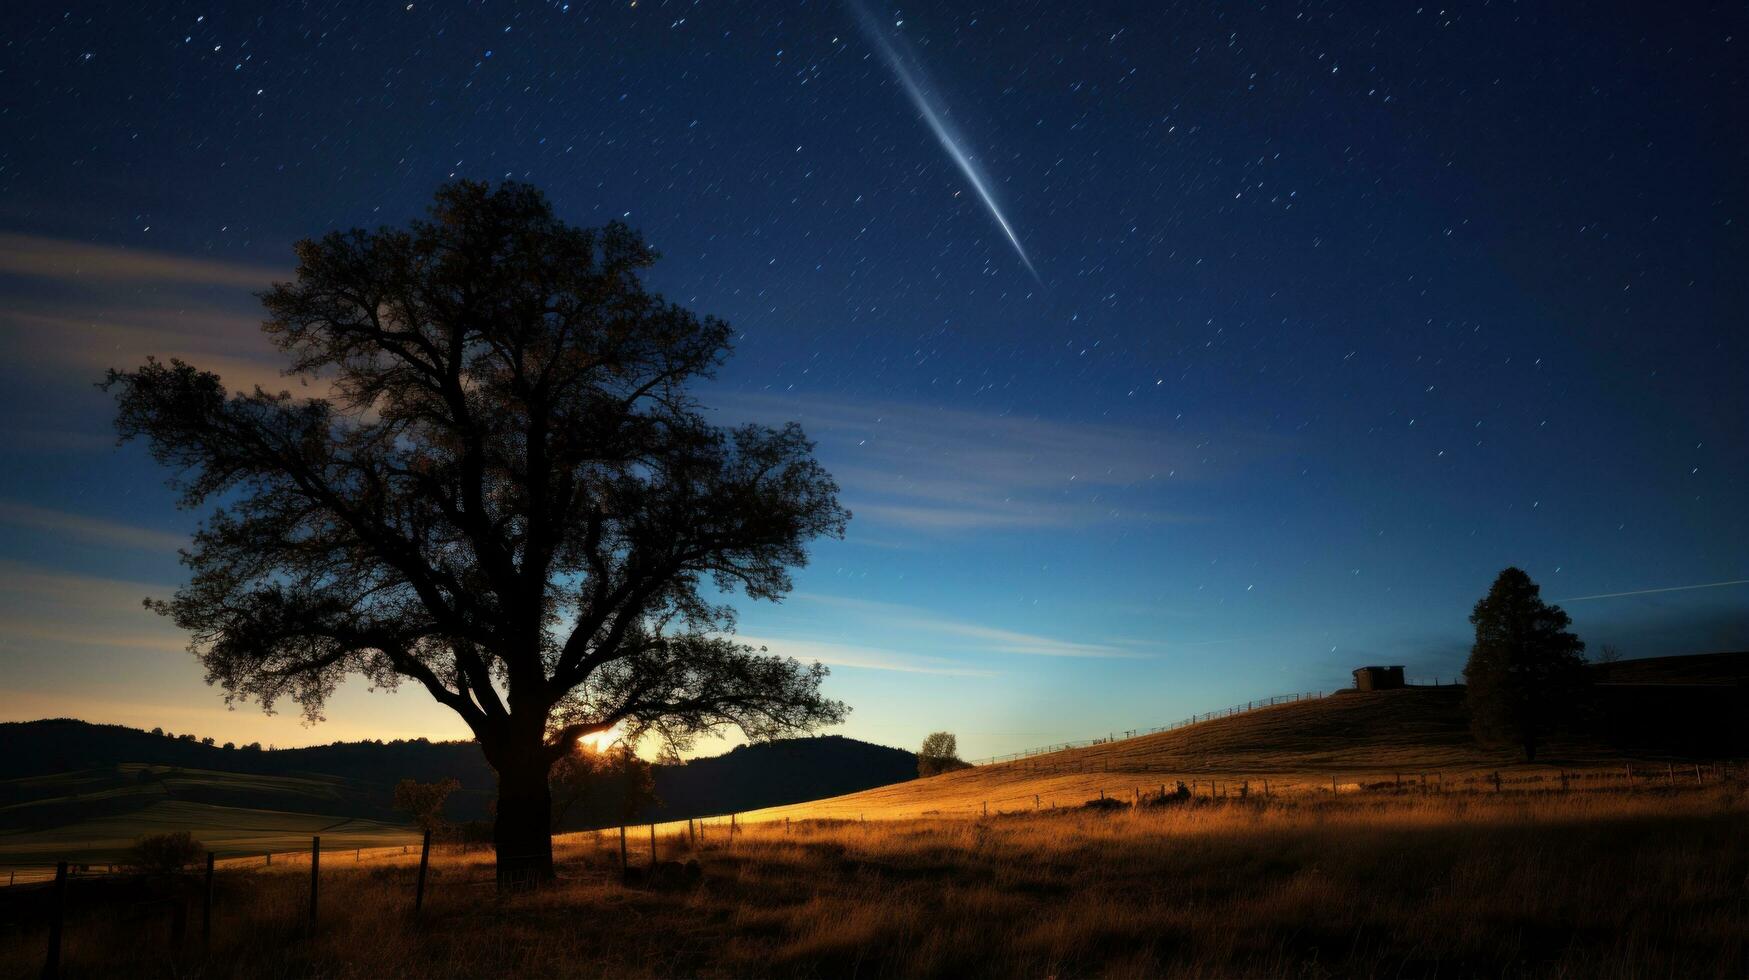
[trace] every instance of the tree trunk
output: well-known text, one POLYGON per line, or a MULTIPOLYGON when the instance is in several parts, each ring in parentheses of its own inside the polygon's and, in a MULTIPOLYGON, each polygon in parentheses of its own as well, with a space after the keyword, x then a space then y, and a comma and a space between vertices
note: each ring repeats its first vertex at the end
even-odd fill
POLYGON ((551 798, 548 780, 550 767, 541 746, 537 743, 525 751, 510 753, 498 767, 498 795, 494 828, 497 882, 500 889, 535 886, 554 881, 551 834, 551 798))

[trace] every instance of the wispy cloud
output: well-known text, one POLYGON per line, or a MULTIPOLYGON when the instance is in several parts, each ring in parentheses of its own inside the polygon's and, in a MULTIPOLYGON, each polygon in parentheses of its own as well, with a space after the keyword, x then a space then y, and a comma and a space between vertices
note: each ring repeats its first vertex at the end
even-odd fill
POLYGON ((262 290, 276 278, 286 278, 285 271, 242 263, 23 234, 0 232, 0 275, 75 282, 88 286, 158 284, 231 287, 250 290, 262 290))
POLYGON ((800 601, 855 611, 877 620, 884 628, 914 630, 970 641, 969 648, 982 652, 1054 657, 1124 659, 1152 659, 1152 653, 1107 642, 1072 641, 949 618, 908 605, 809 593, 796 593, 791 597, 800 601))
POLYGON ((928 531, 1075 526, 1107 521, 1176 522, 1201 520, 1200 515, 1160 509, 1156 504, 1160 489, 1225 472, 1263 449, 1256 440, 1188 436, 1095 422, 1077 422, 883 402, 859 402, 842 399, 739 394, 713 398, 724 420, 800 421, 820 446, 853 511, 874 523, 928 531))
POLYGON ((0 500, 0 522, 70 538, 89 544, 108 547, 122 547, 156 551, 174 551, 189 542, 187 536, 14 501, 0 500))
POLYGON ((82 609, 105 612, 142 612, 143 597, 168 595, 175 588, 169 585, 78 574, 55 570, 28 563, 0 559, 0 599, 35 605, 53 601, 76 601, 82 609))
POLYGON ((0 232, 0 280, 7 281, 8 305, 0 313, 0 349, 12 364, 56 364, 96 381, 108 367, 134 368, 149 355, 182 359, 220 375, 233 390, 298 388, 298 382, 280 375, 282 360, 259 328, 260 306, 252 294, 287 276, 287 271, 235 262, 0 232))
POLYGON ((763 647, 772 653, 807 661, 815 661, 832 666, 936 675, 986 677, 995 675, 992 671, 959 666, 943 659, 909 655, 879 648, 837 642, 830 640, 787 637, 765 637, 736 634, 732 639, 756 647, 763 647))
POLYGON ((21 562, 0 561, 0 654, 75 648, 106 651, 129 650, 174 653, 186 649, 187 637, 166 620, 142 607, 142 599, 149 595, 168 596, 171 588, 137 582, 70 573, 21 562))

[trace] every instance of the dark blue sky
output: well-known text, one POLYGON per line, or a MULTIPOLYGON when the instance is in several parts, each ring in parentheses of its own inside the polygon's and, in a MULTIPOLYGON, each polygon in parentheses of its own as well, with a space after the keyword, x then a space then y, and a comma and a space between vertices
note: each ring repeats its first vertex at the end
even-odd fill
POLYGON ((276 382, 250 293, 289 271, 291 242, 332 229, 407 221, 448 177, 531 180, 575 223, 626 219, 666 255, 651 277, 666 294, 739 327, 738 355, 703 395, 727 418, 804 420, 858 515, 847 542, 823 544, 783 606, 743 607, 742 633, 775 649, 836 663, 831 688, 856 707, 846 733, 905 745, 947 726, 973 756, 1151 724, 1254 696, 1335 686, 1361 661, 1405 662, 1412 676, 1449 675, 1462 665, 1469 607, 1504 564, 1520 564, 1574 615, 1581 637, 1632 656, 1749 647, 1749 385, 1745 8, 1741 5, 1569 5, 1170 4, 852 6, 835 3, 638 3, 7 4, 0 12, 0 406, 7 422, 0 492, 0 655, 11 678, 0 715, 70 714, 288 741, 457 730, 435 706, 347 689, 318 730, 223 711, 174 633, 137 610, 137 595, 175 585, 174 543, 191 527, 137 447, 110 448, 108 402, 89 383, 150 353, 185 355, 239 383, 276 382), (950 148, 986 183, 989 206, 950 148))

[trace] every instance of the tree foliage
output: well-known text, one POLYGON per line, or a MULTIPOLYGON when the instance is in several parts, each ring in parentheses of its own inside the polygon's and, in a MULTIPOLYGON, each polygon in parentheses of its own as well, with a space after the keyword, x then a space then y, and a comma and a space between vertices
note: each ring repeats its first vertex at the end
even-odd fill
POLYGON ((1467 687, 1466 700, 1474 733, 1482 741, 1503 741, 1523 747, 1526 759, 1532 759, 1549 732, 1570 716, 1587 681, 1583 642, 1569 630, 1571 618, 1557 606, 1547 604, 1540 598, 1540 589, 1525 572, 1511 566, 1500 573, 1487 595, 1477 603, 1469 620, 1475 627, 1475 641, 1464 672, 1467 687))
POLYGON ((452 777, 428 783, 422 783, 409 778, 400 780, 395 787, 393 797, 394 808, 409 815, 421 829, 435 833, 441 830, 444 824, 442 810, 449 796, 460 788, 460 782, 452 777))
POLYGON ((175 359, 108 374, 122 438, 144 438, 188 508, 211 508, 184 557, 192 578, 169 600, 148 603, 191 634, 191 648, 230 701, 295 702, 312 721, 347 675, 390 689, 409 680, 464 719, 501 777, 497 825, 502 873, 507 845, 550 876, 548 769, 583 735, 622 725, 633 739, 649 732, 673 746, 728 725, 758 740, 839 720, 847 709, 819 693, 825 672, 733 641, 733 610, 714 595, 775 599, 787 592, 810 538, 841 535, 848 516, 799 426, 720 428, 707 422, 688 385, 711 374, 729 352, 730 327, 646 292, 641 277, 656 255, 624 224, 584 230, 558 220, 541 194, 527 185, 457 182, 439 189, 430 217, 405 229, 353 230, 298 243, 296 277, 263 293, 267 333, 289 360, 288 373, 327 397, 299 398, 283 391, 228 394, 217 376, 175 359))
POLYGON ((640 757, 628 746, 621 744, 599 752, 584 746, 558 761, 551 773, 554 827, 596 827, 627 823, 659 802, 654 790, 654 765, 640 757))
POLYGON ((143 836, 136 839, 123 864, 135 872, 149 874, 169 874, 178 872, 201 860, 206 852, 205 845, 187 830, 143 836))
POLYGON ((941 731, 927 735, 918 752, 918 775, 923 778, 958 769, 969 768, 969 764, 960 759, 957 754, 957 737, 949 732, 941 731))

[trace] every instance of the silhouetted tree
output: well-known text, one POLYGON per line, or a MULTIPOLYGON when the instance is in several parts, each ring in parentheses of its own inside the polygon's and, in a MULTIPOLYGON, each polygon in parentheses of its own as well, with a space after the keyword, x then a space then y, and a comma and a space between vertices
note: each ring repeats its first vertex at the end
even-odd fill
POLYGON ((393 805, 396 810, 407 813, 422 830, 437 832, 443 826, 442 808, 451 794, 461 787, 459 781, 450 777, 430 783, 422 783, 409 778, 400 780, 395 787, 393 795, 393 805))
POLYGON ((338 232, 296 245, 296 279, 265 292, 266 332, 290 358, 289 372, 332 396, 306 399, 259 390, 229 398, 217 376, 176 360, 109 374, 122 438, 144 437, 190 508, 216 503, 184 558, 193 579, 170 600, 150 603, 192 634, 191 648, 230 700, 295 701, 312 721, 343 677, 355 673, 385 687, 410 679, 465 720, 500 779, 494 831, 500 882, 551 877, 549 769, 583 736, 624 723, 631 739, 647 733, 676 744, 731 724, 758 740, 839 720, 847 709, 819 693, 825 668, 764 654, 727 638, 734 612, 703 594, 703 586, 765 600, 784 595, 812 537, 841 534, 849 516, 799 426, 717 428, 706 421, 687 384, 711 373, 729 351, 730 328, 647 293, 640 277, 656 256, 623 224, 583 230, 559 221, 542 195, 528 185, 457 182, 439 189, 430 219, 400 230, 338 232))
POLYGON ((600 752, 583 747, 559 760, 552 769, 553 826, 562 828, 568 819, 587 826, 623 824, 659 802, 654 791, 654 766, 623 744, 600 752))
POLYGON ((1481 741, 1507 741, 1521 746, 1527 760, 1534 760, 1540 742, 1553 728, 1570 715, 1587 680, 1582 641, 1566 629, 1572 622, 1563 609, 1542 602, 1539 588, 1523 571, 1511 566, 1500 573, 1487 595, 1476 604, 1469 621, 1475 626, 1475 641, 1464 672, 1467 704, 1474 732, 1481 741))
POLYGON ((918 752, 918 774, 921 778, 959 769, 969 768, 969 765, 957 757, 957 737, 951 733, 942 731, 933 733, 926 737, 918 752))
POLYGON ((122 861, 124 866, 138 873, 155 874, 169 874, 178 872, 200 860, 205 854, 205 845, 186 830, 168 833, 138 837, 122 861))

